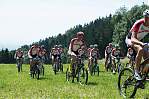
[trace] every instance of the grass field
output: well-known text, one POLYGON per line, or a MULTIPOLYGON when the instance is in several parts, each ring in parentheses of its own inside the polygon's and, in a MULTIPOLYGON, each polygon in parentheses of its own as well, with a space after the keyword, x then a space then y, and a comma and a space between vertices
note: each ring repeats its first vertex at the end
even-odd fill
MULTIPOLYGON (((119 95, 119 93, 117 87, 117 81, 118 75, 113 75, 109 72, 105 72, 101 61, 100 68, 100 72, 99 76, 89 76, 89 78, 88 85, 81 85, 77 82, 73 83, 70 82, 66 82, 65 78, 65 74, 66 68, 68 64, 64 64, 64 73, 58 73, 56 76, 52 70, 51 65, 45 65, 45 75, 43 78, 42 76, 40 80, 35 79, 31 79, 29 75, 29 65, 27 65, 23 64, 23 72, 22 72, 18 74, 17 72, 16 65, 14 64, 0 64, 0 99, 58 99, 56 98, 63 99, 90 99, 123 99, 123 97, 119 95)), ((147 83, 145 90, 140 89, 138 90, 136 95, 136 99, 142 99, 147 96, 149 97, 149 88, 147 83)))

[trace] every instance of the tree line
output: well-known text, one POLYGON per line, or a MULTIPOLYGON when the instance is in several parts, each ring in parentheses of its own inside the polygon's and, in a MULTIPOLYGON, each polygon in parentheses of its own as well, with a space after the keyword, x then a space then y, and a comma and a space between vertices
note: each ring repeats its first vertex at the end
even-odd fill
MULTIPOLYGON (((95 20, 90 22, 83 25, 77 25, 67 30, 64 34, 60 33, 56 36, 48 37, 43 40, 41 40, 37 43, 40 45, 44 45, 46 49, 48 54, 46 63, 50 63, 51 62, 49 58, 51 48, 54 47, 55 44, 60 44, 62 45, 64 49, 63 61, 65 64, 68 60, 67 52, 70 41, 75 36, 78 31, 81 31, 85 33, 85 39, 87 47, 92 44, 98 44, 98 46, 100 53, 101 58, 105 57, 104 56, 104 52, 105 48, 108 44, 108 43, 112 42, 113 45, 118 44, 123 52, 124 52, 124 55, 126 55, 127 49, 125 42, 125 38, 129 31, 131 27, 134 23, 135 21, 141 18, 143 18, 143 14, 142 14, 145 9, 149 9, 149 6, 144 4, 143 4, 139 6, 137 5, 133 7, 129 10, 125 7, 122 7, 117 10, 113 15, 111 14, 105 17, 99 17, 99 18, 95 20)), ((10 63, 14 63, 13 55, 11 54, 14 54, 14 51, 3 50, 3 48, 0 52, 0 63, 10 63)), ((27 52, 29 49, 31 45, 25 45, 21 47, 26 54, 27 54, 27 52)), ((27 55, 26 55, 25 62, 26 63, 28 63, 28 60, 27 55)), ((147 36, 144 40, 144 41, 148 41, 149 39, 147 36)))

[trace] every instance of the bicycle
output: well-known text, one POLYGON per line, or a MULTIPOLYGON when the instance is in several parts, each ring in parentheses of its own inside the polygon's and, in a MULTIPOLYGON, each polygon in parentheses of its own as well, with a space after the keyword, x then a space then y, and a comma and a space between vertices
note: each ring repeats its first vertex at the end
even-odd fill
POLYGON ((106 71, 110 70, 111 72, 115 71, 114 66, 112 63, 112 56, 113 55, 109 54, 106 67, 106 71))
POLYGON ((77 55, 76 58, 76 62, 74 65, 73 63, 72 70, 70 73, 68 68, 67 67, 66 76, 66 81, 70 81, 71 78, 72 80, 72 82, 73 84, 76 77, 78 83, 79 82, 81 84, 87 84, 88 80, 88 72, 87 68, 85 68, 83 63, 82 56, 83 55, 77 55))
POLYGON ((53 69, 55 76, 58 71, 62 71, 63 73, 63 65, 62 65, 60 57, 59 58, 58 54, 54 62, 53 69))
POLYGON ((120 72, 124 67, 121 62, 120 59, 123 59, 119 56, 118 56, 114 58, 116 59, 116 65, 118 73, 119 75, 120 73, 120 72))
POLYGON ((92 76, 94 74, 95 76, 96 71, 98 76, 99 76, 99 66, 97 62, 97 57, 93 56, 92 60, 93 64, 89 66, 89 69, 92 76))
POLYGON ((118 77, 118 89, 120 93, 120 95, 125 96, 123 97, 128 97, 133 98, 135 95, 139 87, 140 88, 144 89, 145 84, 148 80, 149 81, 147 78, 149 77, 149 69, 148 64, 149 66, 148 61, 149 63, 149 57, 143 61, 140 65, 141 74, 142 80, 137 80, 134 76, 134 70, 131 68, 127 68, 129 67, 124 68, 120 73, 118 77), (144 73, 143 74, 143 70, 147 68, 148 70, 144 73))
POLYGON ((23 59, 22 58, 18 58, 17 60, 17 64, 18 72, 20 72, 21 71, 22 73, 22 67, 23 59))
POLYGON ((57 60, 58 62, 58 70, 62 72, 63 72, 63 66, 62 61, 60 55, 57 60))
POLYGON ((38 57, 36 57, 32 59, 31 73, 31 77, 34 78, 35 76, 38 80, 39 79, 39 75, 40 75, 42 71, 44 76, 44 68, 45 67, 41 66, 40 62, 41 64, 41 59, 38 57))

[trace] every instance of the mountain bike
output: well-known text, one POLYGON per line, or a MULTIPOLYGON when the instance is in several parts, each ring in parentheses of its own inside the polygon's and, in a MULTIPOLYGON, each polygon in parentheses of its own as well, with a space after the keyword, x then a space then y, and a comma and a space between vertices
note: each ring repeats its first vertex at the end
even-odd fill
POLYGON ((112 55, 110 53, 107 61, 106 70, 107 71, 111 70, 110 71, 112 72, 115 71, 114 64, 112 64, 112 55))
POLYGON ((62 71, 63 73, 63 66, 60 58, 58 54, 54 62, 53 67, 54 75, 55 73, 55 76, 58 71, 62 71))
POLYGON ((99 76, 99 66, 97 62, 97 57, 93 56, 92 59, 93 64, 90 66, 89 65, 89 69, 92 76, 94 74, 95 76, 96 71, 98 76, 99 76))
POLYGON ((82 55, 77 55, 76 58, 76 63, 72 65, 72 70, 70 73, 68 69, 67 68, 66 75, 66 81, 70 81, 71 78, 72 82, 73 84, 75 79, 75 78, 78 80, 76 81, 82 84, 87 84, 88 80, 88 72, 87 68, 85 68, 82 58, 82 55))
POLYGON ((20 58, 16 60, 17 62, 17 64, 18 72, 22 71, 22 66, 23 60, 24 59, 20 58))
POLYGON ((122 58, 119 56, 117 56, 115 57, 116 61, 116 65, 118 74, 120 74, 120 72, 124 67, 121 62, 120 59, 122 58))
POLYGON ((132 98, 134 97, 136 93, 139 88, 143 89, 146 87, 144 87, 147 82, 149 82, 149 80, 147 79, 149 76, 149 63, 148 65, 149 61, 149 57, 143 61, 140 65, 140 68, 142 80, 137 80, 134 76, 134 70, 132 68, 128 68, 128 67, 123 69, 120 73, 118 79, 118 87, 120 94, 121 95, 125 97, 129 97, 132 98), (145 69, 148 71, 143 72, 144 70, 145 69))
MULTIPOLYGON (((37 77, 35 78, 39 79, 39 76, 41 72, 42 66, 40 66, 40 61, 41 61, 39 57, 36 57, 32 59, 31 73, 31 77, 33 78, 37 77)), ((42 71, 43 71, 43 70, 42 69, 42 71)))

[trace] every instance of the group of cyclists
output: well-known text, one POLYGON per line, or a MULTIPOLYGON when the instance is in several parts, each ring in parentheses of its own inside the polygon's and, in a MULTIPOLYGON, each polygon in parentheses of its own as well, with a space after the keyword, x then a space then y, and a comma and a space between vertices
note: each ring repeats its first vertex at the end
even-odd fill
MULTIPOLYGON (((141 19, 136 21, 133 25, 128 34, 126 37, 125 41, 128 48, 127 55, 128 59, 129 57, 129 62, 127 63, 132 64, 128 67, 133 67, 134 73, 134 77, 139 81, 143 80, 142 79, 141 74, 142 72, 145 73, 149 72, 149 67, 145 68, 142 70, 140 70, 141 66, 140 66, 142 58, 143 56, 144 60, 148 58, 149 58, 149 49, 148 51, 149 42, 145 43, 141 40, 144 38, 149 34, 149 10, 145 10, 143 13, 144 18, 141 19)), ((86 55, 88 58, 87 70, 88 69, 90 73, 91 71, 90 69, 92 65, 93 67, 94 61, 96 65, 99 62, 97 61, 100 57, 98 46, 97 44, 93 44, 89 46, 89 48, 88 49, 85 40, 85 33, 83 32, 77 32, 76 35, 70 42, 68 50, 68 54, 70 57, 70 66, 68 67, 68 71, 71 72, 74 65, 75 64, 77 63, 77 59, 79 55, 86 55), (95 59, 95 61, 92 60, 95 59)), ((39 58, 40 62, 39 61, 40 66, 43 66, 46 56, 47 52, 42 44, 42 46, 40 46, 36 43, 32 45, 28 52, 28 56, 30 60, 30 73, 31 73, 33 65, 34 65, 34 58, 39 58)), ((107 70, 107 66, 109 59, 110 59, 113 65, 112 64, 113 71, 111 72, 115 73, 117 68, 116 65, 115 59, 121 55, 122 55, 122 53, 120 48, 118 45, 114 46, 112 45, 114 44, 110 43, 106 46, 105 51, 105 62, 104 67, 105 65, 105 70, 107 70)), ((64 50, 62 47, 62 45, 54 45, 54 46, 51 50, 50 56, 52 60, 52 65, 53 67, 55 63, 56 62, 58 57, 62 61, 61 56, 64 51, 64 50)), ((20 61, 22 65, 24 56, 23 52, 20 47, 16 52, 14 57, 17 61, 17 68, 19 65, 20 61)), ((146 63, 148 67, 149 61, 147 61, 146 63)), ((17 71, 19 72, 23 69, 21 68, 17 71)))
MULTIPOLYGON (((136 79, 141 80, 140 71, 140 64, 143 56, 144 59, 148 58, 149 55, 148 50, 144 50, 145 47, 148 46, 148 43, 144 43, 141 41, 149 32, 149 10, 145 10, 143 14, 144 18, 140 19, 141 20, 136 21, 130 30, 127 36, 125 41, 128 47, 128 53, 127 55, 130 60, 129 63, 133 62, 134 63, 134 67, 135 75, 136 79)), ((97 60, 95 61, 98 65, 98 61, 97 61, 100 55, 99 52, 98 45, 96 44, 90 45, 90 47, 88 49, 87 47, 84 36, 85 35, 84 32, 77 32, 76 37, 72 38, 72 39, 70 42, 68 50, 68 54, 71 56, 70 61, 71 59, 70 64, 69 71, 71 71, 72 67, 72 65, 76 63, 76 59, 79 54, 86 54, 88 58, 88 67, 90 67, 93 63, 92 59, 94 58, 97 60)), ((32 46, 28 52, 28 56, 30 59, 30 71, 33 63, 33 58, 37 58, 36 57, 40 58, 40 63, 43 64, 45 59, 46 51, 43 45, 41 46, 40 46, 36 43, 32 45, 32 46)), ((113 68, 117 69, 116 68, 115 58, 119 56, 122 53, 121 50, 117 44, 115 47, 111 44, 113 43, 109 43, 107 47, 105 49, 105 69, 106 71, 107 61, 108 63, 108 58, 111 57, 113 64, 113 68)), ((52 61, 52 67, 57 57, 59 57, 61 61, 61 55, 64 51, 62 47, 62 45, 55 45, 51 50, 51 54, 50 54, 52 61)), ((21 52, 21 48, 19 48, 16 52, 15 57, 17 60, 22 59, 23 59, 24 56, 22 50, 21 52)), ((143 72, 148 71, 148 67, 145 71, 143 72)), ((113 70, 113 72, 114 74, 116 70, 113 70)))

